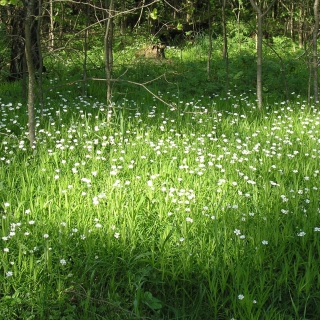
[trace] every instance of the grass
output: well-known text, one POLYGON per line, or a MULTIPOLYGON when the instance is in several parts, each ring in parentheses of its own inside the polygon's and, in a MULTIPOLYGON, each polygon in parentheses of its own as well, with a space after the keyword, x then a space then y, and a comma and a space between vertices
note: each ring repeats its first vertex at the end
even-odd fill
MULTIPOLYGON (((11 92, 0 98, 0 209, 1 213, 0 298, 1 316, 5 319, 283 319, 316 319, 320 316, 319 239, 320 235, 319 174, 319 134, 320 116, 317 104, 307 106, 302 96, 292 93, 292 102, 275 102, 265 105, 263 112, 256 109, 255 97, 237 86, 227 96, 206 89, 198 96, 203 82, 198 73, 192 77, 194 91, 188 89, 188 81, 157 82, 152 89, 162 98, 172 103, 174 107, 165 106, 142 90, 128 86, 125 96, 117 93, 111 122, 107 121, 107 109, 103 102, 103 84, 89 83, 87 97, 80 97, 81 87, 57 88, 46 93, 44 110, 37 109, 37 148, 31 151, 28 146, 25 105, 16 99, 20 90, 16 84, 2 84, 3 92, 11 92)), ((142 62, 134 81, 140 81, 148 73, 151 79, 159 69, 166 70, 167 65, 149 66, 142 62)), ((46 79, 49 87, 74 79, 71 71, 56 79, 46 79)), ((186 55, 184 59, 200 67, 186 55)), ((174 64, 180 70, 186 66, 174 64)))
MULTIPOLYGON (((320 116, 317 107, 306 108, 300 105, 281 105, 270 108, 262 114, 254 110, 254 102, 246 100, 246 108, 239 108, 242 97, 231 97, 225 110, 224 100, 216 96, 202 101, 177 101, 177 109, 170 110, 150 104, 146 113, 119 111, 111 123, 106 123, 106 110, 96 101, 81 98, 44 110, 43 119, 38 118, 36 154, 28 150, 23 111, 20 105, 2 104, 0 202, 2 207, 1 308, 6 318, 42 319, 313 319, 320 314, 318 306, 320 280, 318 272, 320 225, 319 210, 319 141, 317 137, 320 116), (14 127, 18 127, 21 135, 10 135, 14 127)), ((124 106, 136 106, 136 102, 125 100, 124 106)))

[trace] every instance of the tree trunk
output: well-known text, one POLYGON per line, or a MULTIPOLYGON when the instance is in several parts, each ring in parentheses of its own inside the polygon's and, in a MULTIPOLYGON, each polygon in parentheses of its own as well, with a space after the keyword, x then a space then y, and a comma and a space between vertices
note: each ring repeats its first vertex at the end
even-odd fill
POLYGON ((24 15, 24 11, 22 7, 14 6, 8 6, 9 25, 8 29, 9 29, 10 40, 11 50, 11 56, 9 70, 10 74, 9 77, 9 81, 15 81, 21 79, 23 75, 24 46, 24 31, 23 27, 24 15))
POLYGON ((295 53, 296 49, 295 40, 295 35, 294 31, 295 29, 294 12, 295 8, 294 3, 292 3, 290 15, 290 34, 293 45, 293 49, 295 53))
POLYGON ((262 108, 263 100, 262 93, 263 89, 262 84, 262 53, 263 55, 262 48, 262 40, 263 36, 262 25, 262 16, 261 11, 260 11, 257 16, 257 24, 258 28, 257 33, 257 92, 258 106, 260 110, 262 108))
POLYGON ((25 48, 26 58, 29 76, 28 89, 28 127, 29 139, 31 148, 35 148, 35 114, 34 110, 35 98, 35 89, 36 85, 35 76, 35 70, 32 46, 32 33, 31 31, 34 19, 34 8, 35 0, 29 0, 28 2, 24 0, 24 7, 26 12, 25 25, 25 48))
POLYGON ((210 80, 211 76, 211 59, 213 46, 212 45, 212 30, 211 23, 212 25, 211 16, 211 4, 210 0, 208 0, 208 8, 209 26, 208 30, 209 36, 209 48, 207 62, 207 79, 210 80))
POLYGON ((84 43, 83 48, 84 52, 83 71, 82 93, 82 95, 83 97, 87 95, 86 87, 87 85, 87 66, 88 50, 89 32, 90 11, 90 7, 88 6, 87 5, 86 18, 86 28, 84 32, 84 43))
POLYGON ((251 3, 257 15, 257 92, 258 108, 261 109, 262 107, 263 101, 262 88, 263 90, 262 83, 262 62, 263 54, 262 50, 263 28, 262 30, 263 24, 263 19, 275 2, 275 0, 273 0, 271 4, 262 12, 261 7, 261 2, 259 5, 254 1, 256 0, 250 0, 251 3))
POLYGON ((54 49, 54 26, 53 9, 53 0, 49 0, 49 15, 50 19, 49 32, 49 43, 50 43, 49 47, 49 51, 53 51, 54 49))
POLYGON ((314 94, 314 98, 315 102, 318 102, 318 64, 317 45, 317 40, 319 28, 319 14, 318 12, 319 0, 315 0, 314 5, 314 20, 313 41, 313 68, 314 94))
POLYGON ((191 23, 193 23, 193 15, 194 7, 193 0, 186 0, 186 9, 187 7, 186 16, 186 22, 190 24, 191 23))
MULTIPOLYGON (((41 116, 44 108, 43 93, 42 87, 43 77, 43 72, 45 71, 45 67, 43 65, 43 60, 41 44, 41 32, 42 12, 42 0, 38 0, 38 5, 36 1, 35 4, 38 6, 34 8, 34 12, 38 12, 38 17, 36 25, 36 39, 37 47, 35 51, 36 51, 38 55, 38 59, 35 61, 34 60, 35 66, 37 62, 39 67, 35 67, 39 70, 38 81, 38 96, 40 101, 41 109, 41 116)), ((34 56, 37 56, 35 53, 34 56)))
MULTIPOLYGON (((107 105, 111 104, 112 96, 112 87, 113 65, 113 17, 114 13, 113 11, 114 7, 114 3, 113 0, 110 0, 108 14, 108 19, 106 25, 106 29, 104 39, 104 49, 105 67, 107 83, 107 105)), ((106 5, 108 5, 108 0, 106 0, 106 5)))
POLYGON ((300 8, 299 17, 299 35, 298 33, 299 41, 299 47, 300 49, 304 47, 304 28, 305 20, 304 11, 303 7, 300 8))
POLYGON ((226 7, 226 0, 222 0, 222 19, 223 39, 223 44, 222 57, 225 62, 226 72, 226 99, 228 99, 229 83, 229 68, 228 49, 228 44, 226 16, 226 11, 225 13, 226 7))

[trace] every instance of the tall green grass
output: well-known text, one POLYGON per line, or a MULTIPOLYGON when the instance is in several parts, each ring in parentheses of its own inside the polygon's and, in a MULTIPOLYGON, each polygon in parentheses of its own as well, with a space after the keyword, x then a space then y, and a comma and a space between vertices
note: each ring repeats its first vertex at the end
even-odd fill
POLYGON ((272 105, 260 113, 255 108, 255 102, 246 95, 231 94, 227 101, 218 95, 182 100, 176 92, 158 93, 171 97, 176 107, 171 109, 150 98, 143 100, 121 99, 115 107, 111 122, 107 122, 107 109, 94 98, 77 98, 56 92, 50 103, 37 118, 37 142, 36 153, 28 149, 24 106, 1 101, 0 198, 1 215, 0 296, 1 317, 9 319, 316 319, 320 316, 319 239, 320 235, 319 176, 319 160, 320 152, 318 135, 320 116, 317 106, 306 107, 302 101, 293 105, 282 103, 272 105))

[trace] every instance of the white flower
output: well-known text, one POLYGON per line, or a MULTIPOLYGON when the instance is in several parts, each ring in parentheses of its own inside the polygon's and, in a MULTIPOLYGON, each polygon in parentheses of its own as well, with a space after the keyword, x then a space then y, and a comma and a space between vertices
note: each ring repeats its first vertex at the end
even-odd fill
POLYGON ((46 239, 50 237, 49 236, 48 234, 44 234, 43 237, 44 238, 46 239))
POLYGON ((13 276, 13 272, 12 271, 8 271, 7 273, 6 271, 6 276, 9 277, 13 276))
POLYGON ((243 300, 244 299, 244 295, 243 294, 239 294, 238 297, 239 300, 243 300))
POLYGON ((6 202, 5 204, 4 202, 4 207, 9 207, 10 205, 10 203, 6 202))
POLYGON ((35 222, 36 221, 30 220, 28 223, 31 225, 33 225, 35 222))
POLYGON ((238 229, 235 229, 234 232, 236 235, 240 235, 241 233, 242 232, 238 229))
POLYGON ((267 240, 263 240, 262 243, 264 245, 268 245, 268 241, 267 240))
POLYGON ((114 235, 114 237, 118 239, 120 237, 120 233, 118 232, 117 231, 114 235))
POLYGON ((302 237, 306 235, 307 234, 303 231, 301 231, 301 232, 297 234, 297 236, 302 237))
POLYGON ((186 220, 188 222, 193 223, 193 219, 189 217, 187 217, 186 220))
POLYGON ((101 228, 103 226, 99 223, 98 223, 94 226, 97 228, 101 228))
POLYGON ((320 232, 320 228, 319 227, 315 227, 314 230, 316 232, 320 232))
POLYGON ((9 248, 4 248, 3 251, 5 252, 9 252, 9 248))
POLYGON ((65 259, 61 259, 60 262, 61 265, 66 265, 66 260, 65 259))

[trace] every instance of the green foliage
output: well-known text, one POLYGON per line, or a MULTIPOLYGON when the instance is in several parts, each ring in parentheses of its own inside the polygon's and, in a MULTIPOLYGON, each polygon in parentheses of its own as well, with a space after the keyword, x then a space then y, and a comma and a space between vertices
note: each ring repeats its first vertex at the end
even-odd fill
MULTIPOLYGON (((33 154, 27 147, 25 107, 21 104, 5 102, 1 97, 0 172, 1 237, 0 276, 1 289, 0 306, 5 318, 81 319, 90 318, 130 319, 140 317, 159 319, 225 319, 316 318, 319 295, 318 270, 319 243, 318 156, 319 142, 314 137, 318 128, 319 112, 316 107, 306 108, 302 99, 295 95, 296 104, 275 103, 262 112, 255 112, 255 102, 247 93, 237 94, 230 90, 228 101, 218 94, 185 96, 167 87, 167 92, 156 92, 163 98, 170 98, 175 108, 170 109, 144 93, 134 90, 135 100, 118 97, 110 123, 106 121, 107 108, 95 98, 83 98, 73 90, 61 92, 47 92, 46 105, 41 119, 39 109, 37 115, 37 153, 33 154)), ((97 94, 104 88, 91 84, 88 89, 97 94)), ((140 64, 142 74, 147 72, 149 64, 140 64)), ((240 72, 234 75, 237 81, 246 76, 240 72)), ((58 80, 53 80, 51 86, 59 85, 58 80)))
POLYGON ((150 12, 150 18, 154 20, 156 20, 158 16, 157 8, 154 8, 152 12, 150 12))
POLYGON ((21 5, 22 3, 22 1, 20 0, 0 0, 0 4, 1 6, 10 5, 21 5))

